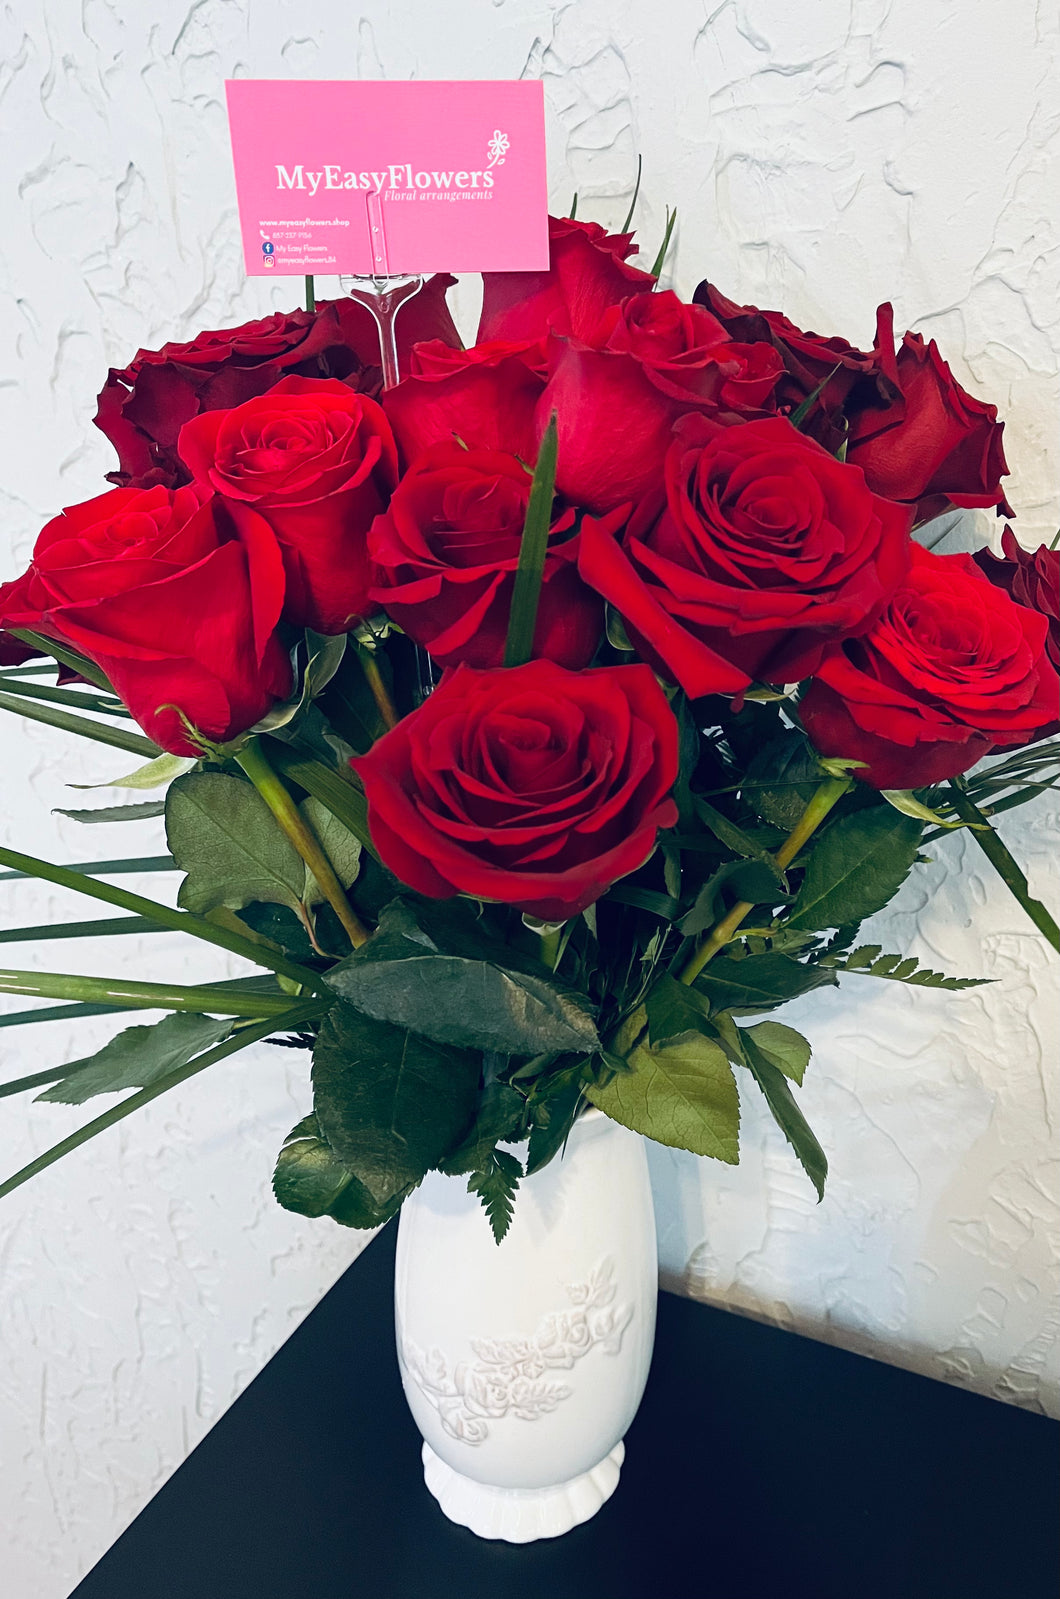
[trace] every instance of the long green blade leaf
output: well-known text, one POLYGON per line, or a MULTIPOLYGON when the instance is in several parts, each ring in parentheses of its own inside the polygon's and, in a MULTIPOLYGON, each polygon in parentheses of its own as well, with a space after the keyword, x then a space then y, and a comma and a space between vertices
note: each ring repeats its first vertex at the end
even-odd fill
POLYGON ((504 659, 505 667, 523 665, 531 659, 538 606, 552 516, 557 458, 557 416, 553 411, 542 440, 529 497, 512 597, 504 659))
POLYGON ((123 1006, 129 1008, 163 1009, 238 1016, 259 1017, 279 1014, 291 1004, 286 995, 242 994, 235 988, 210 985, 191 986, 158 984, 131 980, 0 968, 0 994, 4 993, 123 1006))
POLYGON ((160 747, 145 737, 119 728, 113 728, 101 723, 97 723, 58 708, 23 699, 11 694, 0 692, 0 708, 101 743, 150 758, 156 757, 162 753, 160 747))
POLYGON ((0 943, 29 942, 57 939, 151 933, 165 930, 141 915, 54 924, 43 924, 0 931, 0 943))
POLYGON ((661 272, 669 247, 677 216, 677 209, 675 208, 672 214, 668 212, 666 226, 662 242, 656 258, 650 270, 651 275, 658 278, 661 272))
POLYGON ((4 1083, 0 1085, 0 1098, 10 1096, 52 1083, 75 1074, 90 1063, 85 1061, 50 1069, 4 1083))
POLYGON ((67 1005, 44 1006, 25 1011, 7 1013, 0 1015, 0 1028, 27 1025, 45 1021, 66 1020, 78 1020, 99 1015, 106 1015, 137 1008, 123 1005, 89 1004, 76 1003, 67 1005))
POLYGON ((642 155, 638 153, 637 162, 637 173, 632 197, 628 211, 619 232, 624 235, 630 228, 638 199, 641 184, 643 160, 642 155))
POLYGON ((22 1184, 95 1136, 197 1073, 277 1031, 293 1030, 319 1011, 319 1006, 312 1004, 289 1006, 281 1017, 274 1017, 242 1030, 232 1038, 130 1096, 48 1150, 0 1185, 0 1198, 4 1197, 22 1184))
POLYGON ((22 680, 12 680, 2 677, 0 684, 6 693, 112 716, 129 718, 130 714, 120 701, 111 701, 103 696, 50 685, 22 680))
MULTIPOLYGON (((114 875, 126 873, 169 872, 179 871, 179 867, 170 855, 146 857, 88 861, 69 863, 63 870, 86 876, 101 874, 114 875)), ((16 871, 0 872, 0 881, 33 879, 44 874, 34 870, 16 871)))
POLYGON ((71 648, 30 630, 11 629, 12 636, 24 643, 38 649, 42 655, 50 656, 82 677, 109 693, 115 693, 110 682, 99 667, 71 648))
POLYGON ((259 966, 285 976, 315 992, 326 991, 322 978, 277 951, 270 950, 255 941, 189 912, 182 911, 87 876, 74 869, 61 867, 0 846, 0 863, 28 876, 40 878, 147 918, 164 927, 193 936, 239 955, 259 966))
POLYGON ((1014 897, 1054 950, 1060 952, 1060 928, 1046 907, 1030 894, 1027 878, 987 819, 963 789, 962 781, 958 778, 949 782, 953 806, 959 816, 967 822, 984 823, 985 827, 970 829, 971 834, 1014 897))

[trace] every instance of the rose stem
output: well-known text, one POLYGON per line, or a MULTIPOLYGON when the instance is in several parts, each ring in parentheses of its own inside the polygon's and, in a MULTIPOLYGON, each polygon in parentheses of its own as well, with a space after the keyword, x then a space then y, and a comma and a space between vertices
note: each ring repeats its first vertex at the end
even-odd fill
POLYGON ((238 762, 272 812, 283 831, 312 873, 355 948, 366 942, 368 933, 355 914, 324 850, 265 755, 259 737, 252 737, 237 756, 238 762))
POLYGON ((562 924, 540 934, 540 950, 542 962, 551 970, 555 971, 560 950, 560 945, 563 929, 562 924))
POLYGON ((308 313, 314 313, 316 309, 315 290, 315 284, 313 275, 306 275, 305 280, 305 308, 308 313))
POLYGON ((357 652, 366 679, 384 724, 388 731, 395 727, 400 719, 383 678, 373 650, 359 646, 357 652))
POLYGON ((953 808, 964 821, 983 825, 968 829, 1014 897, 1055 951, 1060 952, 1060 928, 1044 905, 1030 895, 1026 876, 988 820, 965 791, 960 779, 956 778, 948 782, 953 808))
MULTIPOLYGON (((776 852, 775 863, 782 870, 792 861, 812 834, 851 786, 852 779, 848 777, 832 777, 821 784, 810 799, 794 829, 776 852)), ((690 985, 719 950, 730 941, 754 906, 754 902, 741 901, 736 904, 697 947, 679 976, 681 982, 690 985)))

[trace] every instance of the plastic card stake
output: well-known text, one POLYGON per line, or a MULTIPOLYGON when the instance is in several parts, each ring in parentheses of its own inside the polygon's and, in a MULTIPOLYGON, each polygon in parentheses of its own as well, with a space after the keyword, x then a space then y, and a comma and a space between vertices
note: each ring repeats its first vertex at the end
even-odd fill
POLYGON ((543 87, 539 81, 286 81, 238 79, 225 83, 246 269, 249 275, 351 274, 384 276, 445 271, 537 271, 549 266, 543 87))

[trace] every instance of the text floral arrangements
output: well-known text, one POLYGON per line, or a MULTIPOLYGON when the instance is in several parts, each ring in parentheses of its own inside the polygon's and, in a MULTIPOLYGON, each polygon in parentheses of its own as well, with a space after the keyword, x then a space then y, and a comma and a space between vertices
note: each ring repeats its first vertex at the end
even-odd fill
POLYGON ((933 838, 966 825, 1054 948, 1059 933, 989 823, 1058 777, 1058 553, 1023 551, 1006 531, 1000 556, 932 553, 930 519, 948 507, 1007 507, 997 411, 964 393, 933 344, 910 332, 895 349, 890 306, 881 307, 871 351, 799 330, 780 313, 736 305, 705 281, 688 305, 629 262, 633 237, 572 219, 552 221, 550 271, 486 276, 478 343, 462 349, 438 277, 401 313, 404 380, 384 394, 366 311, 344 300, 142 352, 104 385, 96 419, 120 455, 112 489, 51 519, 24 574, 0 588, 0 705, 145 759, 114 788, 166 790, 165 798, 68 814, 88 822, 165 814, 171 856, 132 864, 184 872, 177 910, 104 882, 100 865, 57 866, 2 848, 0 863, 128 912, 105 922, 14 930, 4 940, 175 928, 253 961, 266 975, 199 986, 6 970, 3 991, 68 1001, 64 1013, 165 1009, 161 1023, 125 1029, 94 1056, 5 1085, 65 1103, 134 1090, 2 1185, 2 1193, 194 1073, 268 1037, 312 1049, 312 1102, 279 1153, 274 1191, 287 1208, 366 1228, 392 1215, 429 1169, 465 1175, 502 1236, 520 1177, 548 1162, 587 1102, 657 1141, 734 1163, 738 1157, 738 1073, 754 1079, 819 1194, 827 1160, 795 1102, 811 1045, 769 1014, 794 997, 848 978, 960 989, 978 978, 943 976, 857 940, 859 924, 889 902, 933 838))

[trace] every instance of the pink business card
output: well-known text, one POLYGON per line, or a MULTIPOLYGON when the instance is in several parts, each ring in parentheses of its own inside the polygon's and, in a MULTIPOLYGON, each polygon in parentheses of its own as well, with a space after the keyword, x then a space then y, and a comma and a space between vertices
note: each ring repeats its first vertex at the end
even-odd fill
POLYGON ((380 274, 541 270, 548 267, 547 195, 542 84, 538 81, 382 81, 230 80, 226 89, 246 271, 249 275, 380 274))

